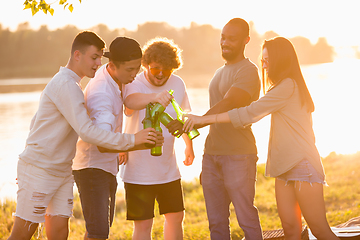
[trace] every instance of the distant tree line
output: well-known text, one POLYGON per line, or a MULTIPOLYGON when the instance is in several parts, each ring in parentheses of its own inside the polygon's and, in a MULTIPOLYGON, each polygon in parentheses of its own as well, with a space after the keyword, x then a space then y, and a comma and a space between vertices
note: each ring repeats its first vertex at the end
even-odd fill
MULTIPOLYGON (((74 37, 80 30, 74 26, 70 25, 51 31, 45 25, 41 26, 38 30, 34 30, 29 27, 29 23, 26 22, 19 25, 16 31, 11 31, 0 26, 0 78, 18 78, 51 77, 58 70, 60 66, 65 66, 69 57, 71 44, 74 37)), ((148 40, 157 36, 166 37, 173 40, 182 48, 183 52, 184 67, 179 71, 185 74, 203 74, 212 73, 224 63, 221 54, 219 41, 220 39, 221 30, 217 29, 210 25, 199 25, 193 22, 190 27, 176 28, 171 26, 163 22, 148 22, 138 26, 137 31, 130 31, 124 28, 110 30, 107 26, 102 24, 95 26, 90 30, 94 31, 102 37, 108 46, 115 37, 120 36, 126 36, 134 38, 143 46, 148 40)), ((297 51, 299 59, 301 64, 312 64, 329 62, 333 62, 334 51, 333 47, 328 44, 325 38, 319 38, 317 44, 312 44, 309 39, 302 37, 296 37, 290 39, 293 43, 297 51)), ((262 36, 254 30, 253 23, 250 21, 251 31, 251 39, 246 48, 246 56, 250 58, 254 63, 258 64, 262 44, 264 40, 277 36, 276 32, 267 32, 262 36)))

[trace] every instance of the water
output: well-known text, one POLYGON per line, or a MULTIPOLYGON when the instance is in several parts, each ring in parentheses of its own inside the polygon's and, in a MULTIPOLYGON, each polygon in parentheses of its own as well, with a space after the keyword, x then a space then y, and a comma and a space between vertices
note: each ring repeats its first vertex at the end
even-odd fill
MULTIPOLYGON (((332 63, 307 66, 302 66, 303 73, 315 104, 315 111, 313 115, 314 128, 317 146, 322 157, 326 157, 329 153, 334 152, 341 154, 347 154, 356 153, 360 148, 360 96, 358 92, 360 88, 360 78, 356 71, 360 65, 360 60, 343 60, 332 63)), ((0 201, 5 198, 16 199, 16 167, 18 154, 22 152, 29 129, 29 124, 37 108, 41 92, 30 92, 28 93, 8 93, 0 94, 0 144, 1 148, 0 155, 0 201)), ((176 139, 176 152, 180 171, 183 179, 189 181, 199 176, 201 169, 201 163, 205 139, 208 132, 208 127, 199 129, 200 135, 193 141, 195 153, 195 159, 193 165, 185 167, 182 162, 184 158, 184 144, 182 139, 176 139)), ((270 117, 268 116, 252 126, 256 138, 259 154, 259 163, 265 163, 266 159, 270 122, 270 117)), ((194 114, 202 115, 209 109, 207 88, 187 89, 194 114)), ((19 85, 25 80, 16 80, 19 85)), ((42 78, 39 83, 46 81, 42 78)))

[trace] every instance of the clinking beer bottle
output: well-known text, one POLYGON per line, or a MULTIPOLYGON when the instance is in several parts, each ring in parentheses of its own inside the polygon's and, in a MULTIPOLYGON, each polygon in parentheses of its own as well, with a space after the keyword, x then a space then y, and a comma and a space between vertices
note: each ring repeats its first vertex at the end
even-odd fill
MULTIPOLYGON (((160 121, 159 114, 160 113, 156 112, 155 113, 154 119, 155 118, 153 122, 153 128, 157 131, 162 132, 162 130, 160 126, 160 121)), ((151 150, 151 155, 154 156, 161 156, 162 154, 162 146, 156 146, 158 147, 153 147, 151 150)))
MULTIPOLYGON (((144 118, 142 122, 143 123, 143 127, 144 129, 153 127, 153 120, 150 115, 151 105, 149 104, 147 105, 146 106, 146 113, 144 118)), ((155 146, 155 142, 154 144, 145 143, 145 146, 149 148, 155 146)))
MULTIPOLYGON (((158 112, 160 115, 163 111, 164 113, 165 107, 160 104, 161 103, 156 103, 152 108, 150 112, 150 116, 153 118, 154 118, 156 112, 158 112)), ((169 90, 169 93, 172 95, 174 91, 173 90, 169 90)))
MULTIPOLYGON (((169 122, 173 121, 173 119, 168 113, 164 112, 160 114, 159 118, 161 123, 166 127, 168 123, 171 123, 169 122)), ((177 130, 174 134, 176 135, 178 132, 177 130)), ((182 135, 178 135, 176 137, 178 138, 182 135)))
MULTIPOLYGON (((180 106, 175 100, 174 97, 171 101, 172 105, 175 110, 177 114, 177 118, 180 122, 184 123, 184 121, 182 119, 182 115, 183 117, 184 113, 180 106)), ((186 134, 188 135, 188 136, 190 140, 191 140, 200 135, 201 134, 197 131, 198 130, 194 128, 186 134)), ((171 89, 170 91, 172 91, 171 89)))

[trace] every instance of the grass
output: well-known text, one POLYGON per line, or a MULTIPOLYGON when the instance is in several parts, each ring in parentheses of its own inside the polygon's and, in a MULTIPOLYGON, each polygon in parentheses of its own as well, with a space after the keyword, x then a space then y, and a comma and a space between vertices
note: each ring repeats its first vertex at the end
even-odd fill
MULTIPOLYGON (((360 180, 360 174, 356 171, 360 169, 360 152, 350 155, 339 155, 332 153, 323 160, 324 167, 327 177, 327 182, 329 186, 324 188, 324 197, 326 204, 327 212, 327 216, 330 226, 335 226, 347 221, 351 218, 360 216, 360 188, 356 187, 360 180)), ((192 182, 184 182, 183 186, 185 198, 186 213, 184 223, 184 239, 209 239, 209 233, 205 205, 201 187, 197 179, 192 182)), ((264 177, 265 165, 261 163, 258 167, 258 176, 256 190, 255 205, 259 208, 260 219, 263 230, 270 230, 282 228, 277 212, 274 190, 274 179, 270 178, 264 177)), ((111 229, 110 239, 131 239, 133 226, 131 221, 125 221, 126 209, 123 192, 118 192, 117 197, 116 211, 114 223, 111 229)), ((0 239, 5 239, 9 236, 13 223, 13 213, 16 207, 16 203, 12 201, 6 201, 1 205, 0 218, 0 239)), ((70 220, 70 233, 69 240, 82 239, 85 229, 81 208, 78 196, 75 196, 74 203, 73 217, 70 220)), ((163 239, 163 225, 164 221, 163 216, 158 215, 156 205, 156 215, 154 220, 153 233, 153 239, 163 239)), ((231 206, 231 215, 230 215, 232 239, 243 239, 243 233, 237 222, 233 207, 231 206)), ((38 239, 46 239, 44 230, 38 239)))

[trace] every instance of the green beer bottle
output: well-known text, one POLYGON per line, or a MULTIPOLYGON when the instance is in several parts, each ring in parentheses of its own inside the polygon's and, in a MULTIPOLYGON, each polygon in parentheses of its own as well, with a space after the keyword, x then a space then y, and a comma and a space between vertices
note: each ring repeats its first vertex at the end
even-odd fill
MULTIPOLYGON (((161 123, 166 127, 168 123, 169 123, 174 120, 168 113, 164 112, 160 114, 159 118, 161 123)), ((174 134, 176 135, 178 132, 177 130, 174 134)), ((182 135, 178 135, 176 137, 178 138, 182 135)))
MULTIPOLYGON (((144 119, 142 120, 143 126, 144 129, 153 127, 153 120, 150 115, 151 105, 152 104, 148 104, 147 106, 146 104, 146 113, 144 119)), ((145 146, 149 148, 155 146, 155 142, 154 144, 145 143, 145 146)))
MULTIPOLYGON (((184 124, 184 120, 183 122, 182 117, 184 114, 184 113, 180 106, 175 100, 174 97, 171 101, 171 103, 177 114, 177 118, 180 122, 184 124)), ((190 140, 191 140, 200 135, 200 134, 197 129, 193 128, 192 130, 187 133, 188 136, 190 140)))
MULTIPOLYGON (((156 112, 155 113, 153 124, 154 122, 153 127, 156 131, 162 132, 162 130, 160 126, 160 121, 159 114, 160 113, 156 112)), ((161 156, 162 154, 162 146, 156 146, 158 147, 153 147, 151 150, 151 155, 154 156, 161 156)))
MULTIPOLYGON (((158 112, 160 115, 163 111, 164 112, 165 109, 166 108, 159 103, 157 103, 151 108, 150 115, 153 119, 154 117, 156 112, 158 112)), ((169 92, 172 96, 173 93, 173 90, 169 90, 169 92)))

